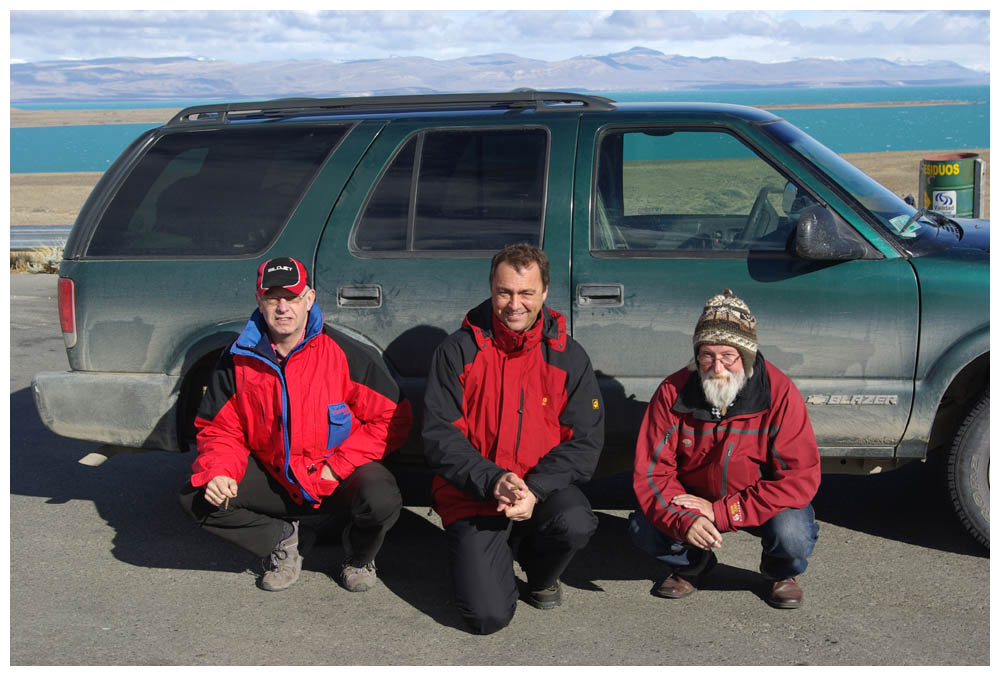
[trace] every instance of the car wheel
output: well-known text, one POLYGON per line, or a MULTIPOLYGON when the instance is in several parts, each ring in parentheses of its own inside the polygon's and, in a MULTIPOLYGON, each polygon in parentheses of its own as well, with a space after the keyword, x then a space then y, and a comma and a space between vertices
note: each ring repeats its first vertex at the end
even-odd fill
POLYGON ((988 391, 972 409, 958 430, 948 457, 948 484, 951 497, 957 513, 963 524, 978 541, 989 548, 989 401, 988 391))
POLYGON ((195 450, 196 431, 194 423, 203 396, 218 358, 218 353, 211 353, 200 360, 192 369, 186 378, 182 390, 182 395, 178 405, 178 438, 181 451, 195 450))

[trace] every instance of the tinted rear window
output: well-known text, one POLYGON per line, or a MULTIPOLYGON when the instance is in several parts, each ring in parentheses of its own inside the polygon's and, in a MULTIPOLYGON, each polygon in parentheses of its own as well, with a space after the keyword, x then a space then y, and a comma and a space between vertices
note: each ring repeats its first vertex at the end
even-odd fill
POLYGON ((276 236, 329 153, 346 132, 346 127, 253 127, 203 131, 189 131, 167 134, 156 140, 118 190, 101 219, 87 251, 88 256, 225 256, 254 254, 264 250, 276 236))

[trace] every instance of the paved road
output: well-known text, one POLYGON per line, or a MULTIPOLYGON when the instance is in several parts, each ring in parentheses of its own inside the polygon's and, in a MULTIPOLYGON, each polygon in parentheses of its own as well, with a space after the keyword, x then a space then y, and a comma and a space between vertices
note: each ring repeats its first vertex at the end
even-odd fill
POLYGON ((378 559, 381 584, 368 594, 348 594, 328 577, 341 555, 338 545, 320 546, 295 587, 276 594, 255 588, 252 556, 199 531, 181 515, 174 496, 190 465, 191 456, 162 453, 116 455, 97 469, 76 463, 97 445, 54 436, 41 425, 30 394, 30 378, 36 371, 68 368, 56 316, 54 275, 11 275, 10 662, 14 665, 282 664, 353 665, 441 664, 804 665, 989 665, 989 556, 961 531, 929 467, 918 462, 878 477, 826 476, 815 504, 821 527, 819 543, 804 584, 807 606, 797 611, 777 611, 762 602, 757 541, 747 534, 727 535, 717 570, 706 589, 685 600, 663 600, 648 593, 663 572, 633 549, 624 533, 626 510, 601 509, 599 533, 566 572, 564 607, 542 612, 521 603, 511 626, 487 638, 462 632, 451 607, 442 532, 425 505, 409 505, 378 559))
POLYGON ((73 225, 24 225, 9 228, 10 246, 10 251, 28 251, 36 249, 50 247, 54 248, 64 247, 73 225))

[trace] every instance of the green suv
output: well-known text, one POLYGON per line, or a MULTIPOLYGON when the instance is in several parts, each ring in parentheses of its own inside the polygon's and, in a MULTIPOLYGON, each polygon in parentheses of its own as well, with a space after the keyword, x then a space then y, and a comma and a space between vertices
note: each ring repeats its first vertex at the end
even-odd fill
MULTIPOLYGON (((827 472, 869 472, 926 457, 944 456, 956 511, 979 541, 989 543, 989 222, 953 219, 912 207, 791 124, 759 109, 721 104, 621 104, 605 98, 558 92, 519 91, 511 93, 328 99, 296 99, 192 107, 138 138, 107 171, 80 213, 65 249, 57 294, 71 371, 37 373, 32 388, 43 422, 57 434, 118 446, 187 451, 193 439, 193 420, 208 373, 253 310, 251 289, 258 264, 271 256, 294 256, 308 263, 327 322, 378 350, 420 413, 425 376, 433 349, 488 292, 488 259, 507 242, 524 241, 542 245, 552 262, 548 304, 566 314, 572 334, 587 350, 600 379, 608 411, 604 472, 629 467, 642 412, 660 379, 691 360, 691 334, 704 300, 727 286, 748 302, 759 320, 760 351, 793 379, 806 399, 827 472)), ((397 460, 420 458, 418 433, 397 460)))

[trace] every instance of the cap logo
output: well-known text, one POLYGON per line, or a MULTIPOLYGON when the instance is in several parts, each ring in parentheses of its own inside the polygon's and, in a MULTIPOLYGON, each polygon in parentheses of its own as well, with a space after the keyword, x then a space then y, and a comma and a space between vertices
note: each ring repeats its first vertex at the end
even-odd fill
POLYGON ((297 295, 301 294, 309 283, 307 270, 301 262, 291 257, 281 257, 263 262, 258 270, 257 283, 257 295, 261 296, 270 288, 278 287, 283 288, 297 295))

